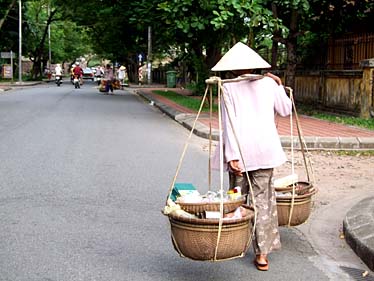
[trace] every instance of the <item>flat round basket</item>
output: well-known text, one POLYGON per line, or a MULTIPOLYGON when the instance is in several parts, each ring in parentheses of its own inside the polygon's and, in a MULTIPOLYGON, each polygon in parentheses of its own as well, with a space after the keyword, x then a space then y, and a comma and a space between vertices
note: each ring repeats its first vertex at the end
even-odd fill
MULTIPOLYGON (((178 202, 178 203, 184 211, 188 212, 192 214, 199 214, 204 212, 205 211, 220 211, 220 202, 206 203, 182 203, 178 202)), ((245 202, 245 198, 240 198, 242 199, 235 200, 231 200, 223 203, 223 213, 229 213, 235 210, 239 207, 245 202)))
MULTIPOLYGON (((317 189, 315 188, 311 188, 308 193, 305 193, 301 195, 295 195, 294 198, 295 201, 303 201, 311 197, 317 193, 317 189)), ((277 195, 276 198, 277 201, 287 201, 291 202, 292 198, 292 195, 283 195, 281 196, 277 195)))
POLYGON ((171 231, 172 241, 175 249, 182 257, 186 257, 193 260, 206 261, 215 261, 232 259, 244 256, 249 246, 251 240, 254 214, 252 209, 247 208, 247 215, 240 219, 236 219, 224 220, 222 226, 218 246, 217 243, 219 228, 219 219, 192 219, 169 215, 169 219, 171 226, 171 231), (217 247, 217 255, 215 255, 217 247))
MULTIPOLYGON (((312 183, 309 182, 299 181, 296 183, 295 184, 295 191, 297 195, 302 195, 309 192, 313 187, 312 183)), ((293 188, 293 186, 291 185, 289 186, 283 187, 279 187, 275 188, 275 191, 280 192, 292 192, 293 188)))

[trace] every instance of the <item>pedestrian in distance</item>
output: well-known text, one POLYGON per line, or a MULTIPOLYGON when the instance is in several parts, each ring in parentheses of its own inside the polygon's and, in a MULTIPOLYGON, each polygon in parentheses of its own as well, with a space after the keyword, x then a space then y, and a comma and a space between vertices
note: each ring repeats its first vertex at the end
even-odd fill
POLYGON ((73 79, 74 81, 74 69, 76 65, 74 64, 73 63, 70 69, 70 71, 71 83, 74 84, 73 79))
POLYGON ((114 77, 113 70, 110 64, 107 64, 105 69, 104 72, 105 89, 105 93, 108 94, 109 92, 109 91, 113 94, 113 84, 114 77))
POLYGON ((139 85, 141 85, 143 81, 143 67, 141 63, 139 63, 138 72, 138 81, 139 85))
POLYGON ((121 90, 125 84, 126 72, 126 67, 122 65, 118 70, 117 74, 118 76, 118 81, 119 79, 121 90))
MULTIPOLYGON (((252 73, 254 69, 262 69, 271 67, 263 58, 245 44, 239 42, 230 49, 212 69, 212 71, 230 71, 238 77, 237 81, 230 81, 223 83, 222 119, 223 138, 222 136, 224 166, 229 176, 229 189, 239 186, 243 194, 247 195, 248 201, 253 204, 252 195, 253 196, 257 213, 257 217, 254 236, 252 241, 255 257, 254 263, 258 270, 265 271, 269 268, 268 254, 274 250, 280 249, 281 243, 278 228, 278 221, 275 191, 272 182, 274 168, 281 165, 287 160, 280 141, 275 122, 275 112, 282 116, 287 116, 291 113, 292 105, 278 77, 272 74, 256 75, 252 73)), ((217 149, 213 161, 215 168, 219 167, 219 149, 217 149)))

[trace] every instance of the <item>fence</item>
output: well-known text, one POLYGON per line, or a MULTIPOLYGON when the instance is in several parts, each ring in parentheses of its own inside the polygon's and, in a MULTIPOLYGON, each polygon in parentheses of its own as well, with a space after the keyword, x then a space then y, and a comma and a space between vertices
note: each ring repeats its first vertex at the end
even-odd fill
MULTIPOLYGON (((374 65, 368 70, 329 70, 307 71, 298 71, 295 76, 294 97, 296 102, 313 105, 321 109, 329 110, 333 112, 347 114, 355 116, 366 114, 368 110, 374 111, 374 65)), ((165 71, 154 71, 153 76, 154 82, 166 84, 166 76, 165 71)), ((284 71, 278 71, 276 74, 283 78, 284 71)))
POLYGON ((152 72, 152 81, 155 83, 166 84, 167 81, 166 76, 166 70, 164 69, 154 69, 152 72))
POLYGON ((360 69, 360 61, 366 59, 370 58, 374 58, 374 33, 364 33, 360 34, 350 34, 338 39, 330 39, 328 43, 328 50, 327 54, 326 69, 360 69))
POLYGON ((361 99, 363 72, 362 70, 353 70, 349 71, 343 70, 340 71, 324 70, 310 72, 306 71, 297 73, 295 81, 295 100, 304 103, 313 104, 319 107, 333 111, 355 115, 360 114, 361 99))
POLYGON ((336 112, 359 116, 365 118, 374 117, 374 58, 360 61, 361 70, 331 70, 307 71, 297 72, 295 79, 295 84, 294 88, 295 96, 295 101, 303 103, 312 104, 321 108, 336 112))

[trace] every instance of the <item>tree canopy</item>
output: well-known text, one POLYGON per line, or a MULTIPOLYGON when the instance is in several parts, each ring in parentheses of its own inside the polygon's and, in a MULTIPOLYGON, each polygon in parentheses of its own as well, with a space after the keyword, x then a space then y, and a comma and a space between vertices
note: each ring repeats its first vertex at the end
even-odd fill
MULTIPOLYGON (((297 65, 320 55, 316 52, 329 37, 352 31, 358 31, 357 27, 373 18, 374 12, 374 2, 366 0, 237 0, 142 0, 138 1, 122 0, 92 0, 80 3, 70 0, 23 0, 23 20, 24 40, 23 45, 25 52, 34 62, 34 74, 39 76, 48 59, 48 25, 51 31, 50 35, 52 56, 52 63, 70 61, 80 56, 103 58, 128 65, 135 70, 139 62, 138 55, 143 54, 147 60, 148 46, 148 31, 150 26, 152 33, 152 56, 148 60, 166 57, 182 57, 189 62, 194 72, 202 77, 208 75, 209 69, 217 62, 221 55, 237 42, 242 41, 266 56, 274 68, 279 67, 280 59, 279 52, 280 48, 286 51, 286 78, 291 86, 297 65)), ((0 6, 0 34, 2 39, 0 45, 1 50, 17 49, 18 39, 18 0, 3 0, 0 6)), ((372 24, 366 24, 366 31, 372 32, 374 28, 372 24)))

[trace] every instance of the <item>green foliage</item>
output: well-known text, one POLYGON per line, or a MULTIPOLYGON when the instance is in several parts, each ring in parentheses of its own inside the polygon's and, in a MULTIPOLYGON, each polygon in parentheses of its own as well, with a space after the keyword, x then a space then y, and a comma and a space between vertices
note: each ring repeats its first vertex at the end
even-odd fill
POLYGON ((268 2, 276 6, 278 16, 282 21, 284 25, 288 27, 288 33, 282 35, 283 43, 292 42, 296 37, 296 53, 298 62, 306 65, 307 67, 321 57, 321 50, 326 50, 327 39, 337 35, 355 31, 364 32, 369 30, 374 31, 373 26, 371 22, 374 15, 374 1, 369 1, 351 0, 347 1, 335 0, 319 0, 315 1, 305 0, 277 0, 268 2), (296 16, 296 21, 292 24, 292 15, 296 16))
POLYGON ((88 32, 90 31, 86 28, 78 27, 74 22, 66 20, 58 25, 55 30, 52 26, 51 37, 52 57, 53 63, 64 62, 74 62, 76 58, 90 54, 94 51, 92 51, 91 41, 88 32), (56 32, 54 35, 54 30, 56 32))
MULTIPOLYGON (((48 41, 43 39, 48 18, 47 6, 49 2, 53 16, 50 20, 51 28, 51 45, 53 62, 72 61, 77 57, 84 56, 91 57, 94 52, 99 57, 133 65, 132 69, 137 69, 137 53, 147 54, 147 27, 152 26, 152 58, 163 57, 171 54, 175 58, 181 53, 186 54, 193 71, 193 80, 199 86, 209 74, 209 70, 218 60, 222 54, 238 41, 242 41, 259 51, 269 52, 275 40, 284 46, 295 41, 297 62, 313 61, 318 52, 323 48, 326 38, 339 32, 343 33, 349 30, 360 30, 356 27, 361 24, 370 29, 374 6, 374 1, 344 0, 251 0, 141 0, 137 1, 123 0, 91 0, 80 3, 70 0, 23 0, 24 33, 23 51, 32 58, 40 51, 41 61, 46 61, 48 54, 48 41)), ((0 31, 0 49, 5 51, 18 49, 18 3, 9 12, 0 31)), ((0 19, 4 17, 12 0, 2 0, 0 6, 0 19)))
POLYGON ((356 0, 345 1, 335 0, 322 0, 311 2, 311 20, 310 31, 317 33, 328 34, 332 35, 341 34, 350 31, 364 31, 370 29, 373 31, 372 19, 374 15, 374 2, 365 0, 366 1, 356 0))
POLYGON ((329 152, 332 153, 336 155, 343 156, 347 156, 364 157, 373 157, 374 155, 374 150, 368 150, 364 151, 356 150, 339 150, 337 151, 333 150, 329 152))
MULTIPOLYGON (((199 98, 188 96, 181 95, 175 92, 171 91, 154 90, 156 91, 152 91, 157 94, 167 98, 176 103, 180 105, 195 111, 198 111, 201 105, 201 98, 199 98)), ((204 112, 209 111, 209 107, 208 106, 204 106, 202 110, 204 112)), ((218 109, 217 105, 213 105, 213 112, 216 112, 218 109)))
POLYGON ((364 119, 356 117, 342 116, 338 116, 330 115, 323 113, 317 113, 312 116, 322 119, 337 123, 341 123, 347 125, 351 125, 359 127, 366 128, 372 130, 374 130, 374 119, 364 119))
POLYGON ((15 52, 18 48, 18 31, 19 29, 17 17, 18 19, 18 5, 11 6, 13 0, 2 0, 0 3, 0 24, 1 22, 0 31, 0 51, 11 51, 15 52))

